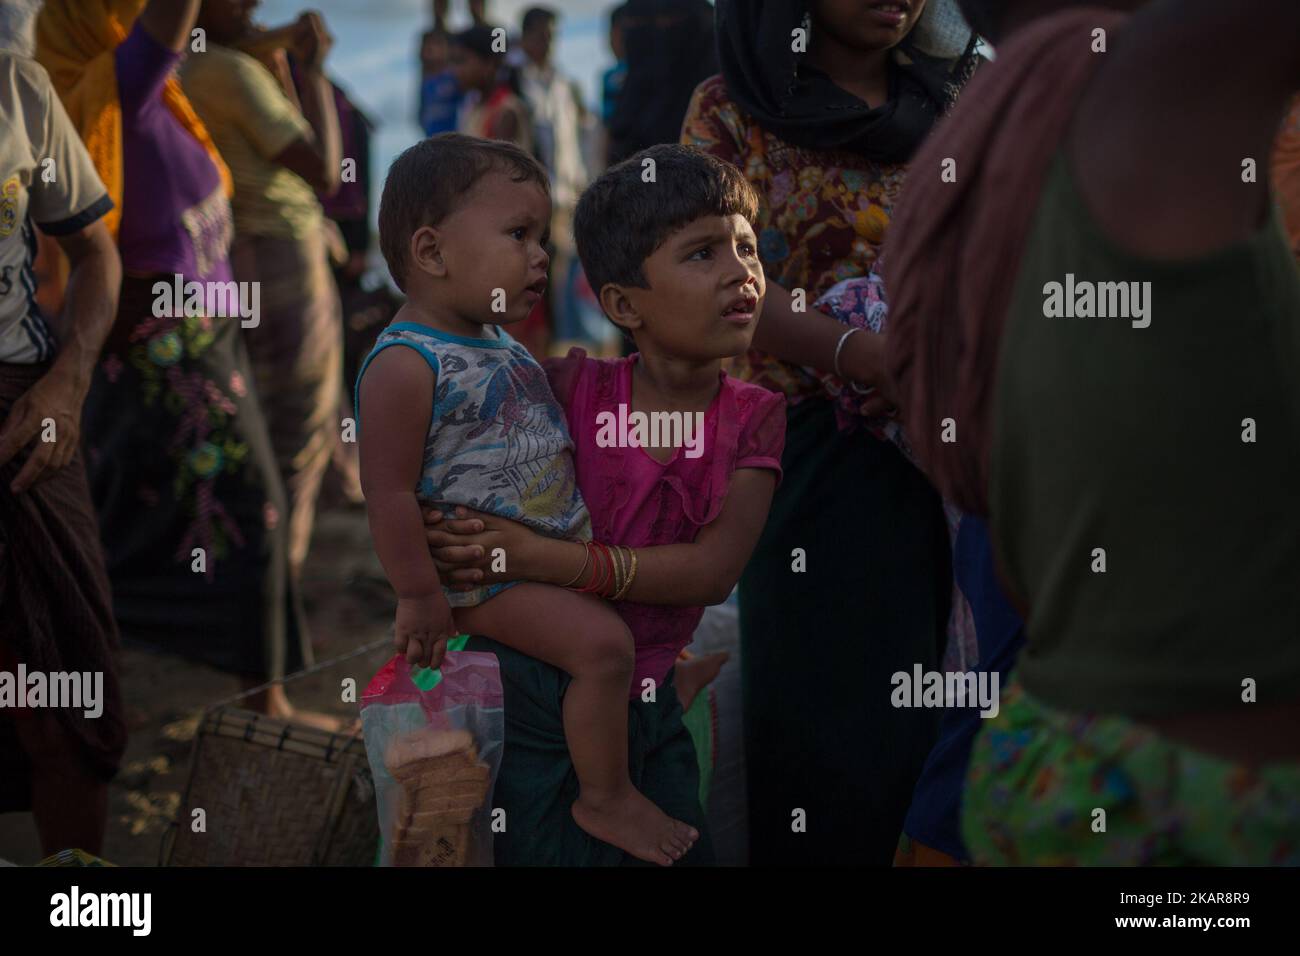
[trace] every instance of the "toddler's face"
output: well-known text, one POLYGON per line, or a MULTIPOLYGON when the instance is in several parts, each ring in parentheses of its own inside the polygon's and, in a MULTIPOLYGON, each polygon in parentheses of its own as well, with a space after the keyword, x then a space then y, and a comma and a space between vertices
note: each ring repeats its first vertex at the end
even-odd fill
POLYGON ((549 258, 543 247, 549 235, 551 206, 548 194, 533 182, 514 182, 508 174, 493 171, 479 179, 463 204, 440 224, 441 247, 447 270, 446 280, 450 303, 458 316, 475 323, 508 325, 523 320, 541 299, 546 287, 549 258))
POLYGON ((749 223, 740 215, 701 217, 671 235, 645 262, 643 270, 650 289, 626 288, 625 292, 644 324, 635 334, 670 355, 702 361, 739 355, 749 348, 760 315, 765 289, 764 275, 757 253, 757 240, 749 223))

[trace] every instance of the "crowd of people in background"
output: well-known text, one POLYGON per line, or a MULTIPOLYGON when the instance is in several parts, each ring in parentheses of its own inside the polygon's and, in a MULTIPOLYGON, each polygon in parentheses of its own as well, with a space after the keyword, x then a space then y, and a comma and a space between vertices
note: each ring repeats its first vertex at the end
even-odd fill
POLYGON ((572 212, 583 189, 601 170, 651 144, 675 141, 693 87, 716 70, 712 6, 704 0, 633 0, 613 8, 608 15, 610 49, 617 62, 600 76, 600 104, 586 104, 580 85, 554 63, 555 38, 564 23, 558 10, 540 5, 524 9, 516 29, 490 22, 486 3, 469 3, 471 26, 454 34, 448 27, 450 0, 434 0, 434 25, 421 36, 418 122, 427 136, 449 131, 512 142, 538 158, 549 173, 552 188, 551 279, 544 302, 516 336, 536 355, 563 354, 571 345, 582 345, 599 354, 614 354, 631 343, 619 338, 602 316, 576 257, 572 236, 572 212))
MULTIPOLYGON (((727 372, 781 397, 785 438, 769 512, 738 582, 752 863, 1299 863, 1296 507, 1296 470, 1300 228, 1300 98, 1278 135, 1276 117, 1300 85, 1294 15, 1278 0, 1251 0, 1292 30, 1260 30, 1220 3, 1185 0, 1188 37, 1173 39, 1172 0, 1037 4, 1013 0, 918 0, 869 13, 840 0, 630 0, 608 11, 610 66, 592 104, 554 58, 562 11, 530 6, 515 24, 497 24, 486 0, 468 2, 469 27, 452 32, 450 0, 432 0, 432 26, 419 37, 418 124, 427 138, 450 132, 511 143, 544 169, 551 197, 546 294, 510 332, 537 360, 574 353, 613 358, 631 349, 584 273, 574 232, 583 192, 605 171, 649 148, 679 143, 736 167, 758 201, 752 225, 766 286, 761 323, 727 372), (1042 323, 1035 294, 1067 262, 1095 275, 1152 279, 1163 311, 1151 335, 1042 323), (981 668, 1007 687, 995 722, 969 711, 900 707, 888 691, 891 674, 981 668), (1187 51, 1217 51, 1248 44, 1250 60, 1210 83, 1187 51), (1115 840, 1090 842, 1079 807, 1110 801, 1115 840), (1103 60, 1081 40, 1099 28, 1134 44, 1103 60), (1241 677, 1270 688, 1269 705, 1233 711, 1241 677), (1197 109, 1151 75, 1196 77, 1197 109), (1124 569, 1085 573, 1098 539, 1124 569), (1268 439, 1234 442, 1244 416, 1259 421, 1268 439), (813 555, 814 573, 791 574, 794 553, 813 555), (952 417, 963 438, 949 442, 935 425, 952 417), (1239 177, 1243 156, 1258 158, 1257 179, 1239 177), (816 822, 792 828, 792 807, 816 822)), ((104 713, 30 711, 0 716, 0 812, 32 807, 46 847, 100 849, 107 788, 124 751, 127 717, 112 659, 120 638, 193 658, 259 687, 313 662, 300 582, 321 497, 359 504, 358 460, 340 424, 357 416, 351 386, 402 297, 372 282, 370 119, 329 73, 333 37, 317 12, 272 31, 253 24, 254 0, 0 0, 0 479, 0 668, 105 673, 104 713), (200 284, 199 300, 159 307, 159 285, 200 284)), ((337 729, 271 686, 247 702, 266 714, 337 729)), ((559 764, 539 762, 519 791, 543 802, 542 782, 559 764)), ((582 862, 571 847, 541 861, 516 848, 512 862, 582 862)))

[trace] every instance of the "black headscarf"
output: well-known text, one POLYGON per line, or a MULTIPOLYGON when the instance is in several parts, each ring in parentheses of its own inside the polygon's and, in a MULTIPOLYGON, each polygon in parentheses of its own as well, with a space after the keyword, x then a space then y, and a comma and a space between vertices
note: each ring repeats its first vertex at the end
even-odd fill
POLYGON ((609 126, 611 164, 651 145, 676 142, 695 86, 718 71, 713 32, 713 8, 704 0, 631 0, 626 6, 624 23, 642 21, 643 25, 625 26, 624 35, 627 75, 609 126), (671 26, 661 27, 652 22, 659 17, 681 18, 671 26))
POLYGON ((811 0, 717 0, 716 11, 719 58, 722 74, 732 99, 763 128, 795 145, 811 149, 846 150, 880 163, 897 163, 909 160, 953 98, 975 63, 975 38, 970 39, 963 54, 951 60, 923 53, 915 43, 916 29, 895 48, 889 62, 889 100, 874 109, 805 62, 805 55, 792 51, 792 31, 802 24, 812 5, 811 0))

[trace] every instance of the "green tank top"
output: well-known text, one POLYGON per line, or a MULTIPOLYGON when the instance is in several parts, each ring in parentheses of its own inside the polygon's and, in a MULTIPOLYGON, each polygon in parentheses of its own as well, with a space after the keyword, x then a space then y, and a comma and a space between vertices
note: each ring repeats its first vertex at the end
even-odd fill
POLYGON ((1195 261, 1153 261, 1126 253, 1104 236, 1085 205, 1063 152, 1053 163, 1021 265, 1000 353, 990 480, 992 526, 1000 567, 1030 609, 1019 673, 1028 692, 1063 709, 1151 717, 1243 706, 1245 679, 1254 680, 1258 702, 1300 700, 1300 277, 1275 210, 1269 225, 1250 239, 1195 261))

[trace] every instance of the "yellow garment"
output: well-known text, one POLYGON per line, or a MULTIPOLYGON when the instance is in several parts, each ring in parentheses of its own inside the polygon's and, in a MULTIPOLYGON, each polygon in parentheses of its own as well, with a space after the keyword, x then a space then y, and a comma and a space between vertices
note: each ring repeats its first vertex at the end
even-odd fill
MULTIPOLYGON (((114 51, 124 40, 147 0, 46 0, 36 22, 36 58, 47 70, 65 108, 86 147, 115 207, 103 219, 115 238, 120 224, 123 195, 122 117, 117 88, 114 51)), ((233 195, 233 180, 204 125, 192 108, 175 76, 170 76, 163 89, 164 104, 184 128, 204 146, 217 168, 227 195, 233 195)))
POLYGON ((205 55, 188 57, 178 73, 184 89, 228 163, 238 190, 232 204, 236 235, 301 239, 321 230, 322 210, 314 189, 305 180, 274 159, 295 141, 311 136, 311 126, 268 68, 248 54, 211 42, 205 55))

